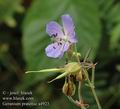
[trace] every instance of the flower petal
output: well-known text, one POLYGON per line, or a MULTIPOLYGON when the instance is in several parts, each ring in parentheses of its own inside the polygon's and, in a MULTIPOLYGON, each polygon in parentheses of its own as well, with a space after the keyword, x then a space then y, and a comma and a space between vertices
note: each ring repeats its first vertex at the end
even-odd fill
POLYGON ((47 46, 45 50, 47 56, 50 57, 56 58, 61 57, 63 56, 64 52, 63 50, 62 52, 62 45, 58 44, 60 45, 58 45, 57 41, 56 43, 53 43, 47 46))
POLYGON ((75 31, 73 32, 70 34, 69 34, 68 38, 69 36, 69 41, 73 43, 76 43, 77 41, 76 34, 75 36, 75 31))
POLYGON ((66 36, 68 36, 68 38, 71 42, 76 43, 77 41, 75 34, 74 28, 75 28, 71 17, 67 14, 62 16, 62 20, 64 31, 66 36))
POLYGON ((63 50, 64 52, 68 50, 70 45, 69 42, 65 42, 65 44, 63 46, 63 50))
POLYGON ((59 24, 53 21, 52 21, 48 23, 46 27, 46 32, 51 36, 57 37, 55 36, 59 37, 63 37, 63 33, 62 28, 59 24))

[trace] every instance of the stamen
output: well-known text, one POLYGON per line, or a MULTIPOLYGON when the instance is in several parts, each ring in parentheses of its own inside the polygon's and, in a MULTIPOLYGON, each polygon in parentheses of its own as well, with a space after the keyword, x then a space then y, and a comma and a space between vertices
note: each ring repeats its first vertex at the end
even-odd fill
POLYGON ((53 46, 54 49, 57 49, 55 48, 57 47, 53 46))
POLYGON ((61 42, 57 42, 58 46, 61 45, 63 44, 61 42))
POLYGON ((52 34, 53 37, 57 37, 58 34, 56 33, 57 34, 52 34))
POLYGON ((63 43, 59 42, 60 45, 63 45, 61 44, 63 43))

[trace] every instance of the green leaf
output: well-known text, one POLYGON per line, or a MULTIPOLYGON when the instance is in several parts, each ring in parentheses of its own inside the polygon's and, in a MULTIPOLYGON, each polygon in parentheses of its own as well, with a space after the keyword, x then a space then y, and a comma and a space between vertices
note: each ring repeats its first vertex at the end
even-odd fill
POLYGON ((6 23, 8 26, 12 27, 16 26, 16 22, 13 17, 13 14, 16 12, 20 12, 20 13, 24 11, 24 9, 21 5, 22 0, 0 0, 0 19, 1 21, 6 23))
POLYGON ((101 15, 102 18, 104 18, 109 11, 110 9, 113 4, 114 0, 98 0, 100 1, 97 0, 96 1, 98 4, 101 15))
MULTIPOLYGON (((52 20, 59 21, 61 20, 60 16, 67 13, 71 15, 75 24, 75 29, 78 40, 77 47, 78 47, 78 51, 82 54, 83 58, 85 54, 89 48, 92 48, 91 56, 91 59, 94 59, 99 46, 100 38, 101 26, 100 24, 99 13, 97 5, 98 4, 94 1, 96 0, 86 0, 88 1, 82 0, 50 0, 52 1, 44 0, 34 0, 28 12, 23 24, 23 43, 24 55, 27 65, 28 70, 39 70, 44 68, 48 68, 57 67, 61 65, 64 65, 65 61, 65 59, 54 59, 48 58, 45 54, 44 50, 46 46, 50 43, 50 38, 45 31, 45 27, 48 22, 52 20)), ((49 75, 43 74, 39 75, 41 79, 41 77, 44 78, 48 76, 49 75)), ((38 75, 37 73, 36 76, 38 76, 38 75)))
POLYGON ((110 60, 112 56, 113 57, 114 57, 118 56, 119 58, 120 50, 120 30, 119 32, 120 28, 120 11, 119 13, 120 7, 120 3, 118 2, 113 1, 115 0, 100 0, 98 3, 101 15, 102 22, 103 28, 102 37, 103 35, 100 48, 99 55, 100 56, 106 59, 103 60, 110 60), (104 50, 103 48, 104 46, 104 50))
POLYGON ((111 34, 110 41, 110 48, 111 50, 115 50, 117 54, 118 52, 120 55, 120 50, 119 52, 120 46, 120 12, 119 14, 120 7, 120 3, 117 4, 111 8, 110 12, 109 12, 107 17, 108 23, 109 26, 110 24, 109 28, 110 26, 110 36, 111 34))
POLYGON ((120 51, 120 23, 112 29, 111 32, 110 44, 110 48, 113 49, 118 48, 120 51))

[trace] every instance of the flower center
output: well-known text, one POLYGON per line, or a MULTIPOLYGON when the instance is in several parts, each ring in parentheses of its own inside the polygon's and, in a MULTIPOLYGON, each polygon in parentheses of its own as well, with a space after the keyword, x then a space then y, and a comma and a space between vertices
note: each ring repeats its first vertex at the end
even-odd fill
POLYGON ((68 37, 65 35, 63 39, 65 42, 68 41, 68 37))

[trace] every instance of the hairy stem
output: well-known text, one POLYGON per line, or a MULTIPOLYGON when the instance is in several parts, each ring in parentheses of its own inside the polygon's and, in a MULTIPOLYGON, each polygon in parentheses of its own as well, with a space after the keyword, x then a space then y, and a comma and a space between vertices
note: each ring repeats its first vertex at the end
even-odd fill
POLYGON ((86 77, 88 83, 91 89, 95 99, 98 107, 98 109, 102 109, 99 101, 95 91, 93 86, 89 79, 88 74, 86 70, 84 70, 84 73, 86 77))

